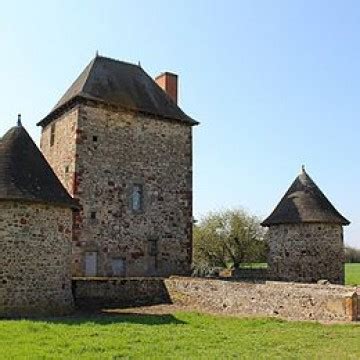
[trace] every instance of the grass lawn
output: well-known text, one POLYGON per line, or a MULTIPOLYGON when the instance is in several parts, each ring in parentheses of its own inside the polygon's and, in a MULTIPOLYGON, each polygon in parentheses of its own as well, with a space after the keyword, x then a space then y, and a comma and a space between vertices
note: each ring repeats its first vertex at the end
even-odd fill
POLYGON ((360 325, 348 324, 324 325, 306 322, 289 322, 273 319, 255 318, 251 319, 205 315, 194 313, 178 312, 171 315, 129 315, 97 315, 72 318, 63 318, 44 321, 30 321, 24 320, 0 321, 0 359, 155 359, 227 359, 231 358, 260 359, 268 358, 305 359, 342 359, 347 358, 356 359, 360 358, 360 325))
MULTIPOLYGON (((360 285, 360 263, 349 263, 345 264, 345 281, 347 285, 360 285)), ((254 268, 252 269, 261 268, 267 268, 267 264, 265 263, 251 263, 247 264, 242 264, 241 267, 244 268, 254 268)))
POLYGON ((345 280, 346 284, 351 285, 360 285, 360 263, 349 263, 345 265, 345 280))

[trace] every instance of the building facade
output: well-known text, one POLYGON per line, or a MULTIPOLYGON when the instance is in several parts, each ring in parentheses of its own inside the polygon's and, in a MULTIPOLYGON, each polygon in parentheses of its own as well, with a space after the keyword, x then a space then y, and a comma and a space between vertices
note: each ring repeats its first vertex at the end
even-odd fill
POLYGON ((10 130, 0 141, 0 305, 0 317, 17 316, 52 315, 59 315, 66 314, 72 311, 73 305, 71 286, 71 257, 72 211, 77 208, 77 204, 69 196, 26 131, 21 125, 10 130))
POLYGON ((83 72, 49 115, 39 123, 43 127, 41 139, 41 150, 66 189, 78 201, 82 209, 74 215, 72 251, 72 271, 74 276, 163 276, 189 273, 192 253, 192 127, 196 122, 183 113, 177 105, 177 78, 174 74, 166 73, 159 77, 161 88, 139 66, 97 56, 83 72))
POLYGON ((275 280, 313 283, 323 279, 336 284, 344 284, 344 266, 345 258, 344 253, 343 226, 350 223, 340 214, 329 201, 309 176, 303 168, 301 173, 295 180, 273 212, 261 225, 268 227, 266 238, 269 250, 268 257, 268 274, 270 279, 275 280))

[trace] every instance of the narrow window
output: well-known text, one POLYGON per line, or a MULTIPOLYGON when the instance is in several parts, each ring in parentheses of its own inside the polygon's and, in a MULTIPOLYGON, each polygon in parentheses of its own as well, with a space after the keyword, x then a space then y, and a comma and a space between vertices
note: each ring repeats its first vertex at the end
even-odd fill
POLYGON ((93 142, 97 142, 98 140, 98 136, 93 136, 93 142))
POLYGON ((69 171, 69 166, 65 166, 65 173, 67 174, 69 171))
POLYGON ((97 252, 85 252, 85 276, 92 277, 96 276, 97 274, 98 256, 97 252))
POLYGON ((52 147, 54 145, 55 139, 55 124, 52 124, 51 126, 50 141, 50 146, 52 147))
POLYGON ((96 212, 94 211, 92 211, 90 215, 90 218, 93 220, 97 219, 96 218, 96 212))
POLYGON ((158 246, 157 246, 158 244, 157 239, 149 239, 149 244, 148 249, 150 257, 151 256, 156 256, 158 252, 158 246))
POLYGON ((143 186, 140 184, 134 184, 133 187, 132 191, 131 204, 132 210, 135 212, 139 212, 143 210, 143 186))

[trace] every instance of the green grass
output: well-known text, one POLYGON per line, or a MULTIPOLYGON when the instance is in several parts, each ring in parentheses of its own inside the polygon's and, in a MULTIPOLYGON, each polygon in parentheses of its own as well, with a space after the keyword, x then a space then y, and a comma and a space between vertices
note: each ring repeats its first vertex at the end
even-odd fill
POLYGON ((173 315, 108 315, 58 319, 43 321, 28 320, 0 321, 0 359, 7 359, 208 359, 301 359, 360 359, 360 326, 352 324, 321 325, 317 323, 301 322, 289 322, 273 319, 252 318, 254 319, 215 316, 180 312, 173 315))
POLYGON ((360 285, 360 263, 349 263, 345 265, 345 283, 348 285, 360 285))
MULTIPOLYGON (((354 263, 350 264, 349 263, 345 264, 345 283, 348 285, 360 285, 360 263, 354 263)), ((255 269, 262 268, 267 268, 267 264, 265 263, 244 263, 239 267, 244 268, 251 268, 255 269)))

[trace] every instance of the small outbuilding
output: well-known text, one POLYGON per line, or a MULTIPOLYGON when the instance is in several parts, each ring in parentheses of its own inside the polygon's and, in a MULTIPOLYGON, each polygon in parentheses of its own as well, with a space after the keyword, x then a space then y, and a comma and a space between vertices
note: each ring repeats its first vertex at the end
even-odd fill
POLYGON ((11 129, 0 139, 0 294, 0 317, 44 315, 57 315, 69 313, 73 307, 73 299, 71 289, 71 257, 72 223, 73 210, 77 208, 77 204, 66 191, 29 135, 19 121, 18 126, 11 129))
POLYGON ((312 283, 324 279, 336 284, 344 284, 344 254, 343 225, 349 225, 349 221, 338 212, 306 172, 303 166, 301 174, 297 177, 275 209, 267 219, 261 225, 269 228, 266 237, 269 249, 268 256, 268 277, 273 280, 312 283))

